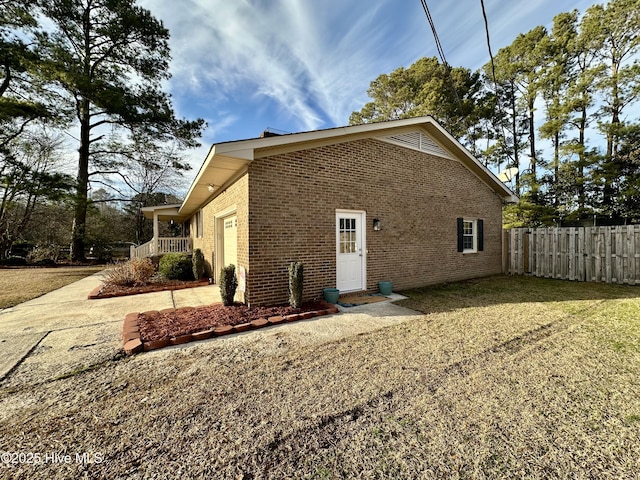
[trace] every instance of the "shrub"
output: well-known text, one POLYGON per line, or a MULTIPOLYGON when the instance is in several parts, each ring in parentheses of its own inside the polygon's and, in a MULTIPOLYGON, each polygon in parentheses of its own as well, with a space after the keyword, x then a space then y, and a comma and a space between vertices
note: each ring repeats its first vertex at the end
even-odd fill
POLYGON ((28 253, 27 257, 27 261, 30 263, 41 265, 53 264, 57 262, 60 256, 61 250, 59 246, 55 245, 45 245, 47 246, 40 245, 35 248, 28 253))
POLYGON ((289 266, 288 270, 289 276, 289 302, 292 308, 300 308, 302 304, 303 292, 304 270, 302 262, 292 262, 289 266))
POLYGON ((155 267, 151 259, 147 258, 135 258, 127 261, 130 266, 132 276, 137 284, 144 284, 149 283, 151 279, 155 273, 155 267))
POLYGON ((167 253, 160 259, 159 266, 159 272, 166 278, 172 280, 193 280, 193 271, 191 258, 189 255, 180 253, 167 253))
POLYGON ((116 263, 105 270, 102 275, 105 284, 119 286, 141 286, 149 283, 156 270, 150 258, 135 258, 127 261, 116 263))
POLYGON ((134 286, 135 282, 131 274, 131 270, 127 264, 127 262, 120 262, 108 267, 102 274, 104 285, 110 285, 126 287, 130 286, 134 286))
POLYGON ((23 266, 27 265, 27 261, 26 258, 15 256, 11 256, 7 258, 0 260, 0 264, 2 265, 9 266, 23 266))
POLYGON ((235 265, 231 264, 222 268, 220 274, 220 291, 223 305, 228 306, 233 305, 237 286, 237 279, 235 273, 235 265))
POLYGON ((197 280, 204 276, 204 256, 200 249, 195 249, 192 259, 192 266, 194 278, 197 280))
POLYGON ((37 266, 38 266, 46 267, 55 266, 57 262, 50 258, 43 258, 41 259, 31 263, 37 266))

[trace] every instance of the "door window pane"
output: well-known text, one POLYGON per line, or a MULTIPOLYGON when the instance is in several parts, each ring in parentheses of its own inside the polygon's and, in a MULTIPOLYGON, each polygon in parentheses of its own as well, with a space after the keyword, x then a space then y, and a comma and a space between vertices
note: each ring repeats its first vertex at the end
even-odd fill
POLYGON ((340 245, 339 249, 340 253, 354 253, 357 251, 356 236, 356 219, 342 218, 339 221, 339 237, 340 245))

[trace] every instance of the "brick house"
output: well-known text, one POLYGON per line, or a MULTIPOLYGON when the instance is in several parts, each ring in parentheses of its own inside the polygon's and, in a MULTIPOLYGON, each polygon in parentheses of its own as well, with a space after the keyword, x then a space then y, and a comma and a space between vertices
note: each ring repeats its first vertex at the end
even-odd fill
POLYGON ((180 249, 200 248, 204 254, 210 274, 217 278, 221 266, 234 263, 241 277, 240 299, 252 305, 283 303, 288 299, 287 267, 291 261, 302 261, 305 269, 304 295, 306 299, 321 297, 323 288, 334 287, 343 292, 377 290, 379 281, 392 281, 395 290, 501 273, 502 236, 501 215, 503 203, 517 201, 514 194, 431 117, 415 118, 227 142, 213 145, 182 204, 147 208, 145 214, 157 220, 184 221, 186 234, 180 249))

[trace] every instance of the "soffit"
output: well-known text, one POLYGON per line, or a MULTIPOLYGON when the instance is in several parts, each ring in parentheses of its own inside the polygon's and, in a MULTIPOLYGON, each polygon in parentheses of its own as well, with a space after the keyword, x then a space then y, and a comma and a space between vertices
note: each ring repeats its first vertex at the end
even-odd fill
POLYGON ((237 179, 239 173, 244 171, 251 160, 244 158, 239 158, 235 156, 210 154, 205 163, 206 167, 203 165, 191 186, 187 196, 180 209, 180 213, 186 216, 190 216, 237 179), (214 191, 210 191, 210 185, 214 191))
POLYGON ((155 214, 157 214, 159 221, 168 221, 173 220, 177 222, 181 222, 186 221, 187 217, 179 213, 180 204, 176 204, 172 205, 164 205, 158 206, 142 207, 141 210, 146 219, 153 219, 155 214))

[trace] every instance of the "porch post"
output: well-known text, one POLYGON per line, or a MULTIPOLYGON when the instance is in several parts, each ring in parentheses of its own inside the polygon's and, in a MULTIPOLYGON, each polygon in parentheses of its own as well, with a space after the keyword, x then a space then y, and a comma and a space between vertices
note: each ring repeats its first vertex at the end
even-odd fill
POLYGON ((152 251, 154 255, 159 255, 158 247, 159 229, 158 215, 157 211, 154 211, 153 224, 153 246, 152 244, 153 249, 152 251))

